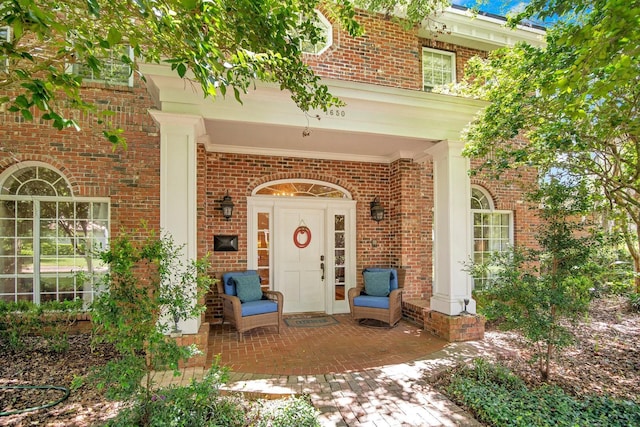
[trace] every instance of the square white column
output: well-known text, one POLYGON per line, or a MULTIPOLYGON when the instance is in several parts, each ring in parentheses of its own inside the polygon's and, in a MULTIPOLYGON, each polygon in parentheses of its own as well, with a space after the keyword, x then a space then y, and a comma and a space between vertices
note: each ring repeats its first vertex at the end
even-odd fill
MULTIPOLYGON (((171 235, 177 247, 184 247, 180 255, 182 264, 186 266, 191 261, 197 258, 197 141, 204 133, 204 125, 202 117, 165 113, 151 109, 150 114, 160 126, 160 222, 161 230, 171 235)), ((179 321, 179 328, 186 334, 197 334, 201 323, 200 317, 179 321)))
POLYGON ((476 303, 471 297, 471 278, 464 268, 471 259, 472 238, 471 234, 470 197, 469 160, 462 156, 463 142, 442 141, 427 151, 433 157, 434 179, 434 269, 435 273, 432 298, 430 302, 431 309, 452 316, 460 314, 464 309, 464 298, 470 299, 466 311, 476 314, 476 303))

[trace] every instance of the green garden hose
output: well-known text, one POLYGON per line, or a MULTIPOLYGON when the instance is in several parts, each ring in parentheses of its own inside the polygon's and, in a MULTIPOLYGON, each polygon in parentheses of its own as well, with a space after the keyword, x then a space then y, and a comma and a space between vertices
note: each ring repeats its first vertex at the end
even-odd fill
POLYGON ((0 412, 0 416, 6 416, 18 414, 48 408, 56 405, 60 403, 69 397, 70 391, 68 388, 60 386, 45 385, 39 386, 27 386, 18 385, 14 386, 0 386, 0 389, 36 389, 55 390, 64 391, 64 396, 59 399, 55 401, 44 404, 44 405, 6 412, 0 412))

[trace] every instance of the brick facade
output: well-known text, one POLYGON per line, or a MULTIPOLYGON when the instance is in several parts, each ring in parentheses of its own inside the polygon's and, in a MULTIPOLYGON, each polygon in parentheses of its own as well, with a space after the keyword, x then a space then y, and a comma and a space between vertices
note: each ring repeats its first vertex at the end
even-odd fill
MULTIPOLYGON (((223 271, 247 269, 247 198, 258 185, 277 179, 300 178, 325 181, 347 188, 357 202, 357 230, 356 267, 358 272, 366 266, 389 265, 402 268, 404 276, 405 314, 416 322, 424 322, 433 283, 432 239, 434 197, 432 161, 420 163, 401 158, 388 164, 209 152, 199 144, 197 156, 197 245, 199 257, 210 253, 211 273, 219 277, 223 271), (217 234, 238 234, 239 252, 213 252, 213 236, 217 234), (236 206, 231 221, 224 221, 219 210, 219 203, 228 189, 236 206), (378 196, 386 212, 386 220, 378 223, 370 219, 369 202, 378 196)), ((143 219, 151 229, 160 229, 160 130, 147 111, 155 106, 142 81, 136 79, 134 88, 89 85, 84 93, 87 100, 115 114, 109 118, 113 125, 123 128, 128 147, 114 150, 102 135, 102 129, 93 115, 76 117, 82 131, 70 129, 57 131, 36 112, 34 122, 25 122, 17 113, 0 112, 0 172, 19 162, 38 160, 57 168, 71 183, 75 197, 109 197, 111 202, 111 236, 117 235, 120 230, 130 231, 140 226, 143 219)), ((306 55, 307 62, 321 77, 413 90, 422 89, 421 47, 425 46, 456 52, 457 77, 461 79, 465 62, 473 56, 487 54, 473 49, 420 38, 383 17, 360 14, 367 32, 363 37, 351 38, 334 25, 334 45, 320 56, 306 55)), ((522 201, 520 187, 506 179, 494 180, 474 176, 471 182, 483 186, 494 198, 497 208, 514 210, 516 243, 531 243, 531 225, 536 222, 535 216, 522 201)), ((214 291, 206 297, 208 309, 203 322, 216 323, 221 316, 221 303, 214 291)), ((206 346, 205 336, 185 340, 206 346)))

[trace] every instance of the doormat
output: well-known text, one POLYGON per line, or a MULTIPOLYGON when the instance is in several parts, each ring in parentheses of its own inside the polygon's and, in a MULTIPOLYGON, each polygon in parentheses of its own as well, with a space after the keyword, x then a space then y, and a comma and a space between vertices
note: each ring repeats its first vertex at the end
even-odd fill
POLYGON ((323 327, 332 325, 340 323, 333 317, 328 315, 323 316, 299 317, 289 317, 284 319, 285 323, 290 327, 323 327))

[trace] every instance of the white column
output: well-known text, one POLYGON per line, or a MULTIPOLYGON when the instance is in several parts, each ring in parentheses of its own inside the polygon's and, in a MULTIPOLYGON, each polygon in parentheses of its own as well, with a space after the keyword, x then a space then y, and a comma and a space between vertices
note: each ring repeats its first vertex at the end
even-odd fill
MULTIPOLYGON (((177 247, 184 246, 181 255, 183 265, 197 258, 197 143, 199 137, 204 134, 204 123, 202 117, 167 113, 151 110, 150 114, 160 126, 160 224, 162 232, 170 233, 177 247)), ((184 334, 197 334, 201 322, 199 317, 178 322, 180 328, 184 334)))
POLYGON ((469 160, 462 156, 463 142, 442 141, 427 151, 433 157, 434 179, 434 267, 435 273, 433 295, 431 299, 431 309, 449 315, 457 315, 464 310, 464 298, 470 299, 467 308, 468 313, 476 313, 476 303, 471 297, 471 279, 468 272, 464 271, 464 265, 471 261, 470 197, 469 160))

